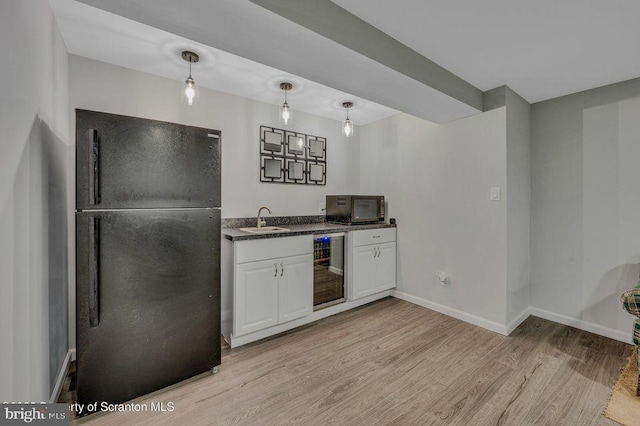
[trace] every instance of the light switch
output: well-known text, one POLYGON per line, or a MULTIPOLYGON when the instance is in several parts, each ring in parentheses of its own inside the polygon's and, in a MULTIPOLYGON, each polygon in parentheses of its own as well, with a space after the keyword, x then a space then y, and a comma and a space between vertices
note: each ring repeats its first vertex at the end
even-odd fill
POLYGON ((499 201, 501 198, 501 188, 499 187, 491 187, 491 191, 490 200, 493 201, 499 201))

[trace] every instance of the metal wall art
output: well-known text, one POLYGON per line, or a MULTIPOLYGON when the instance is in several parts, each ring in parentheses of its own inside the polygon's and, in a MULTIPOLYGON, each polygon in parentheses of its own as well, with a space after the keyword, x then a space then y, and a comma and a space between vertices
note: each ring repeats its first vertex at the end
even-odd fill
POLYGON ((264 126, 260 126, 260 181, 264 182, 321 185, 326 185, 326 138, 304 134, 296 132, 264 126))

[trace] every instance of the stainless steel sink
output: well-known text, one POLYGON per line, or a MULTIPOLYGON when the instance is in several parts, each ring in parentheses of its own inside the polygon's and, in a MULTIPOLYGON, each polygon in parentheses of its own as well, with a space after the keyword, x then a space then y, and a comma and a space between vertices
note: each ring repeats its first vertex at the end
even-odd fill
POLYGON ((257 227, 240 228, 241 231, 258 234, 263 233, 285 232, 289 231, 289 229, 287 228, 278 227, 274 226, 264 226, 259 228, 257 227))

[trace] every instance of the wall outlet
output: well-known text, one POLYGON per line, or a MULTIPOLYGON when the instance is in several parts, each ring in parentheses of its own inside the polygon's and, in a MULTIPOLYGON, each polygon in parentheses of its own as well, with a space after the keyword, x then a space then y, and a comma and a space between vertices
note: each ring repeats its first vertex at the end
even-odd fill
POLYGON ((323 214, 324 212, 325 214, 326 206, 325 202, 320 202, 319 205, 319 213, 323 214))
POLYGON ((501 197, 501 188, 499 187, 491 187, 490 194, 490 200, 493 201, 500 201, 501 197))
POLYGON ((438 279, 443 286, 449 286, 450 284, 450 280, 448 274, 445 272, 439 272, 438 275, 438 279))

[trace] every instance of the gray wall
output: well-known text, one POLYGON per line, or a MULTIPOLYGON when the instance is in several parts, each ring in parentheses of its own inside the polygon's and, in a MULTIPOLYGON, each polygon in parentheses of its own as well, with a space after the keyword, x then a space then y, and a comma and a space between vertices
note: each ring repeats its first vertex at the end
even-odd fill
POLYGON ((384 194, 388 202, 387 215, 398 220, 397 238, 398 246, 397 285, 395 296, 501 333, 506 333, 507 217, 507 196, 498 202, 490 201, 490 187, 506 188, 507 182, 506 111, 504 107, 441 125, 436 124, 405 114, 400 114, 362 126, 360 134, 360 193, 384 194), (441 286, 437 276, 440 271, 450 275, 450 286, 441 286))
POLYGON ((622 311, 619 301, 620 292, 637 284, 640 267, 640 166, 640 78, 539 103, 532 105, 532 148, 531 303, 545 317, 622 340, 629 340, 633 318, 622 311))
POLYGON ((0 68, 0 218, 0 339, 0 401, 47 401, 67 350, 67 270, 68 236, 66 225, 68 216, 65 187, 67 179, 68 99, 67 53, 47 2, 38 0, 0 1, 0 56, 4 59, 0 68))
POLYGON ((42 165, 46 170, 42 184, 42 190, 46 191, 46 204, 44 212, 46 212, 47 246, 48 298, 49 358, 49 377, 50 391, 53 389, 68 351, 68 331, 69 323, 68 290, 69 284, 67 239, 68 235, 67 184, 67 159, 69 148, 46 124, 42 123, 42 136, 41 143, 44 154, 43 158, 46 162, 42 165))
POLYGON ((507 310, 507 325, 515 326, 530 305, 530 216, 531 194, 531 162, 530 141, 531 111, 530 104, 508 87, 505 87, 506 96, 507 172, 507 310))

